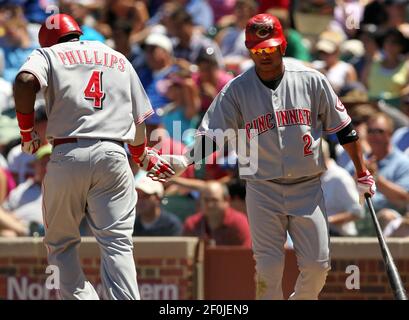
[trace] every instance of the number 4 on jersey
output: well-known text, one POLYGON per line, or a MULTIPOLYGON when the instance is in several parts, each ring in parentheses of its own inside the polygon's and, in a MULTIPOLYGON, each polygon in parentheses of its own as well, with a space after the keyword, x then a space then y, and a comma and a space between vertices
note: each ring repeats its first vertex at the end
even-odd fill
POLYGON ((93 100, 94 104, 94 108, 98 109, 102 109, 102 102, 105 96, 105 94, 102 90, 102 71, 93 71, 88 83, 84 91, 84 95, 85 99, 89 100, 93 100))

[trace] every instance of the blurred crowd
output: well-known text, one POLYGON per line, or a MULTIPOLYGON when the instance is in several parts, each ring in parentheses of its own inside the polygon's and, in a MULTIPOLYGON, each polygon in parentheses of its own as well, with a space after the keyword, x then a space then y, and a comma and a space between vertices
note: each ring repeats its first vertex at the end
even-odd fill
MULTIPOLYGON (((409 0, 404 0, 197 0, 7 0, 0 3, 0 237, 43 236, 41 185, 52 150, 45 137, 47 121, 41 92, 36 103, 36 130, 42 137, 43 145, 34 157, 21 152, 13 99, 13 81, 20 67, 32 51, 39 47, 37 36, 40 25, 52 13, 68 13, 76 19, 83 31, 82 40, 101 41, 125 55, 133 65, 156 113, 146 121, 150 146, 181 154, 194 139, 194 132, 212 101, 227 82, 254 65, 244 44, 244 30, 247 20, 257 13, 268 12, 278 17, 282 23, 288 43, 286 59, 294 59, 325 74, 347 109, 359 134, 368 167, 376 180, 378 191, 373 200, 384 234, 391 237, 409 237, 409 0)), ((138 194, 137 215, 134 236, 198 236, 212 244, 251 246, 245 203, 245 181, 239 181, 235 153, 214 154, 214 163, 191 166, 183 175, 164 185, 148 179, 130 159, 138 194)), ((352 162, 337 142, 336 135, 329 135, 322 146, 328 171, 323 174, 322 179, 331 236, 373 236, 374 231, 370 217, 356 189, 352 162)), ((81 227, 81 235, 91 235, 85 222, 81 227)))

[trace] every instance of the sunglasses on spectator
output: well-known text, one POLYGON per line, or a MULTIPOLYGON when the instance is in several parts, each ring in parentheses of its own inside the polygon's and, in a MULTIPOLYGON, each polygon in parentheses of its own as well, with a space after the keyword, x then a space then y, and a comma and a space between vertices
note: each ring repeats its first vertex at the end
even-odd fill
POLYGON ((269 54, 276 52, 278 49, 278 47, 265 47, 267 48, 251 49, 250 50, 253 54, 257 54, 260 55, 264 52, 264 53, 269 54))
POLYGON ((369 134, 383 134, 387 131, 386 130, 377 128, 372 128, 374 129, 368 129, 367 132, 369 134))

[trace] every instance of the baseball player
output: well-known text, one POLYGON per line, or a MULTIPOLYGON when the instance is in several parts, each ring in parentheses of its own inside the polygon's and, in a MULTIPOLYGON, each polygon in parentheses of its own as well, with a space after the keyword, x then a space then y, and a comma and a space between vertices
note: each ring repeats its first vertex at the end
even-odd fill
POLYGON ((95 289, 86 279, 80 265, 78 250, 80 242, 79 224, 85 216, 100 246, 101 252, 101 275, 105 299, 140 299, 133 256, 132 234, 135 216, 136 195, 133 176, 127 160, 124 143, 128 143, 133 159, 153 176, 158 174, 168 177, 173 173, 168 164, 146 145, 144 120, 154 112, 137 75, 131 65, 122 54, 97 41, 80 41, 81 30, 72 17, 64 14, 58 14, 50 17, 40 28, 39 41, 42 48, 34 51, 21 68, 15 82, 15 106, 22 139, 22 150, 30 154, 35 153, 39 145, 38 136, 34 130, 34 102, 38 91, 43 90, 46 102, 46 110, 48 118, 47 139, 54 145, 43 184, 43 216, 46 229, 44 241, 47 248, 49 264, 59 267, 60 277, 59 295, 64 299, 99 299, 95 289))
MULTIPOLYGON (((177 176, 188 166, 209 154, 208 142, 219 141, 217 131, 232 129, 236 132, 245 130, 246 144, 245 153, 257 139, 258 158, 254 172, 245 171, 244 163, 239 162, 240 176, 246 180, 246 202, 257 274, 257 299, 283 299, 282 278, 284 263, 284 246, 287 230, 293 240, 300 273, 290 299, 317 299, 325 281, 330 265, 328 226, 320 180, 320 176, 325 169, 321 147, 322 133, 335 133, 355 164, 360 194, 375 194, 375 183, 363 161, 357 134, 345 109, 326 79, 322 74, 299 63, 283 59, 287 43, 278 19, 270 14, 258 14, 247 21, 245 42, 255 66, 229 82, 216 97, 203 119, 198 133, 205 134, 197 138, 194 147, 183 156, 161 155, 173 165, 177 176)), ((232 135, 224 135, 226 140, 233 139, 232 135)), ((239 149, 239 160, 245 157, 239 149)))

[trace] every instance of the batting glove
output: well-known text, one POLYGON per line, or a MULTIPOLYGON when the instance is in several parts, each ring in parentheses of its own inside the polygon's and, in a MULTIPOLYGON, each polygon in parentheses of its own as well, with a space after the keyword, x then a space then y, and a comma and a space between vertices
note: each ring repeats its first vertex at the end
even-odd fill
POLYGON ((41 143, 40 139, 38 135, 34 130, 34 111, 27 114, 19 113, 21 112, 16 112, 18 124, 20 129, 22 151, 29 154, 34 154, 39 148, 41 143))
POLYGON ((157 150, 147 147, 146 147, 144 152, 140 158, 134 160, 138 163, 141 168, 148 172, 147 176, 151 178, 152 180, 156 181, 165 182, 176 173, 172 168, 168 161, 162 158, 160 154, 157 150))
POLYGON ((22 151, 28 154, 32 154, 36 153, 39 148, 41 144, 41 141, 39 136, 34 130, 28 131, 25 132, 21 130, 20 132, 21 136, 21 147, 22 151))
POLYGON ((365 196, 365 194, 369 194, 371 197, 375 195, 376 190, 376 186, 374 178, 368 170, 365 170, 367 171, 358 175, 357 184, 358 190, 361 198, 365 196))
POLYGON ((175 155, 168 154, 164 155, 161 155, 161 157, 171 164, 172 168, 174 169, 175 175, 176 177, 182 174, 187 168, 190 164, 187 158, 183 155, 175 155))

